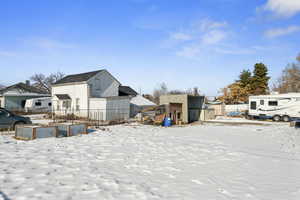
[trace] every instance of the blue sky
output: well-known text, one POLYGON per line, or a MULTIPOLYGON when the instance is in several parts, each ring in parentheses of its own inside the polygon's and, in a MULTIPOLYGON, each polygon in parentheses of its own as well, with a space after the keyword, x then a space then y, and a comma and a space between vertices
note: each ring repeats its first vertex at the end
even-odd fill
POLYGON ((218 90, 236 79, 242 69, 251 69, 256 62, 263 62, 269 67, 272 78, 276 79, 287 63, 295 62, 295 57, 300 51, 300 0, 258 0, 254 1, 236 0, 50 0, 46 1, 36 0, 12 0, 0 2, 0 84, 7 85, 26 80, 34 73, 41 73, 48 74, 52 72, 61 71, 67 74, 86 72, 104 68, 108 70, 125 85, 130 85, 138 91, 149 93, 162 82, 166 83, 170 89, 184 89, 198 86, 205 95, 217 95, 218 90))

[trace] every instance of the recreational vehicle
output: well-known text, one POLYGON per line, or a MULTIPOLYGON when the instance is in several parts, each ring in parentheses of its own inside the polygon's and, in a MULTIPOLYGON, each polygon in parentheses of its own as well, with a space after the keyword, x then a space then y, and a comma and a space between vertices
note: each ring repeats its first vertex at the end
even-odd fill
POLYGON ((249 108, 248 117, 253 118, 257 118, 272 119, 275 121, 281 121, 288 122, 292 119, 296 118, 300 118, 300 93, 288 93, 286 94, 266 95, 254 96, 250 96, 249 99, 249 108))
POLYGON ((25 111, 28 112, 50 112, 52 107, 52 98, 50 97, 45 97, 43 98, 38 98, 30 99, 26 100, 25 107, 25 111))

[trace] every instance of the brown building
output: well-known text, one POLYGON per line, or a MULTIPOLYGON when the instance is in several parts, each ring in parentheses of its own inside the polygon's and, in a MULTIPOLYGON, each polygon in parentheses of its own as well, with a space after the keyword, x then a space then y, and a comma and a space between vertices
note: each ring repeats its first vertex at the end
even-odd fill
POLYGON ((204 101, 204 96, 194 96, 185 94, 182 94, 178 95, 164 95, 160 97, 160 105, 167 105, 167 116, 171 118, 173 122, 177 124, 180 121, 184 123, 190 123, 195 121, 199 121, 204 101))

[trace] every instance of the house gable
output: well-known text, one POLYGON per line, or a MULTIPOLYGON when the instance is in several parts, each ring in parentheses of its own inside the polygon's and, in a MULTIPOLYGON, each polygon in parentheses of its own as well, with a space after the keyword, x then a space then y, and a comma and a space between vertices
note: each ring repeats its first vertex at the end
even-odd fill
POLYGON ((114 77, 106 70, 102 70, 102 71, 98 73, 88 80, 87 82, 90 88, 90 97, 106 97, 119 96, 119 86, 121 85, 119 81, 114 77))

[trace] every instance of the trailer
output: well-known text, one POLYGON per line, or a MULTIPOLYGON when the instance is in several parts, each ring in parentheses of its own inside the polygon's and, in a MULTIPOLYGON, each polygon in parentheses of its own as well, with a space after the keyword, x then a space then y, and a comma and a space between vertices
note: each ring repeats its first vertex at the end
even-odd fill
POLYGON ((26 100, 25 107, 25 111, 28 112, 50 112, 52 107, 52 98, 50 97, 46 97, 42 98, 35 98, 26 100))
POLYGON ((289 93, 285 94, 266 95, 254 96, 250 96, 249 99, 249 106, 248 117, 252 119, 254 118, 265 119, 271 119, 274 121, 281 121, 288 122, 295 119, 299 119, 300 117, 300 93, 289 93))

